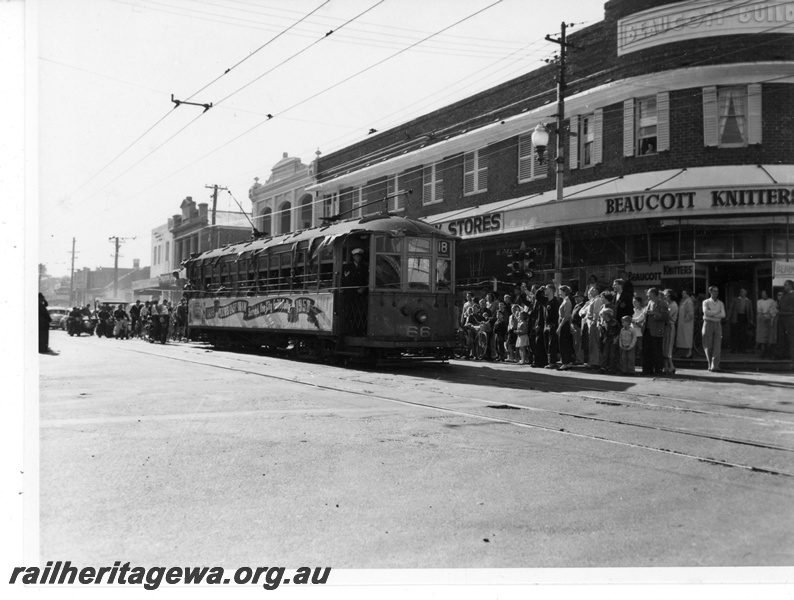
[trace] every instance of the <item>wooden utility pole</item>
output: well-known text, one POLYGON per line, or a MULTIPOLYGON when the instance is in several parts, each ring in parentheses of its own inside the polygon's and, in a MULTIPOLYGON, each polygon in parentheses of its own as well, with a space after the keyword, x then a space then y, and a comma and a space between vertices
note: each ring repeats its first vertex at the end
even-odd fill
MULTIPOLYGON (((567 24, 562 21, 560 38, 556 39, 548 35, 544 39, 560 45, 560 56, 558 66, 557 89, 556 137, 556 156, 555 160, 556 170, 556 201, 562 201, 564 188, 564 161, 563 130, 565 114, 564 95, 566 84, 566 51, 568 47, 577 48, 571 44, 566 42, 566 36, 567 24)), ((557 228, 555 235, 555 241, 554 280, 557 285, 561 285, 562 275, 562 253, 563 243, 561 230, 557 228)), ((577 139, 570 143, 578 143, 577 139)))
POLYGON ((116 299, 118 295, 118 263, 120 243, 124 241, 137 239, 136 237, 128 238, 121 238, 117 236, 109 237, 109 241, 113 241, 115 243, 114 264, 114 299, 116 299))
POLYGON ((71 259, 71 268, 70 285, 69 304, 70 308, 74 306, 74 297, 73 299, 74 291, 74 272, 75 250, 75 246, 76 240, 73 236, 72 244, 71 259))
POLYGON ((205 185, 205 188, 213 189, 213 200, 211 218, 211 225, 215 225, 216 223, 217 196, 219 190, 227 190, 228 188, 218 186, 216 183, 212 185, 205 185))

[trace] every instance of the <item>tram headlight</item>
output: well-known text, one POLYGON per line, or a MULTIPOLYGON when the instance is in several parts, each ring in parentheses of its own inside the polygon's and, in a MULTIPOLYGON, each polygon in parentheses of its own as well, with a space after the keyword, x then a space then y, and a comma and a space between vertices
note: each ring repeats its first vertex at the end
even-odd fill
POLYGON ((406 317, 409 316, 411 310, 409 306, 408 305, 404 305, 400 310, 401 314, 406 317))
POLYGON ((421 308, 414 313, 413 317, 416 322, 420 324, 424 324, 428 319, 428 315, 426 311, 421 308))

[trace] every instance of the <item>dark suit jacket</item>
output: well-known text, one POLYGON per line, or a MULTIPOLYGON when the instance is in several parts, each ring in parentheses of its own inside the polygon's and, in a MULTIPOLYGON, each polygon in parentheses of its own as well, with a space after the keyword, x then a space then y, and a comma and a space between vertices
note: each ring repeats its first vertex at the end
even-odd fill
POLYGON ((669 312, 667 303, 661 299, 654 301, 649 301, 646 311, 646 322, 645 329, 649 331, 652 337, 663 337, 664 333, 665 325, 669 319, 669 312))

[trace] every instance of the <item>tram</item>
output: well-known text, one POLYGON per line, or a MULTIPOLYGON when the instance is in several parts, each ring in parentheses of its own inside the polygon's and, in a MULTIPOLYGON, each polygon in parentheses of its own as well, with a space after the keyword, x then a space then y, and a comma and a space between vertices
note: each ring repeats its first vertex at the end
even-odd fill
POLYGON ((451 358, 456 342, 455 249, 457 238, 423 222, 385 213, 341 221, 284 235, 256 239, 193 255, 183 263, 188 281, 185 291, 188 298, 188 326, 191 339, 205 340, 217 346, 281 348, 317 358, 352 357, 376 361, 397 359, 444 360, 451 358), (356 261, 362 273, 355 282, 350 275, 356 261))

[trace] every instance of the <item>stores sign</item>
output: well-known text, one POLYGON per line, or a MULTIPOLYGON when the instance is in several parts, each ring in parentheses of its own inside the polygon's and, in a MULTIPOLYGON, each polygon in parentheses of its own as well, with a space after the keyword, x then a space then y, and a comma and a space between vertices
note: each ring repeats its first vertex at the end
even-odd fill
POLYGON ((715 36, 775 33, 794 33, 794 4, 785 0, 726 0, 718 3, 713 0, 690 0, 632 14, 618 22, 618 56, 645 49, 670 43, 715 36))
POLYGON ((438 227, 452 235, 458 236, 464 238, 474 237, 498 233, 502 230, 503 218, 502 213, 493 213, 460 219, 439 224, 438 227))

